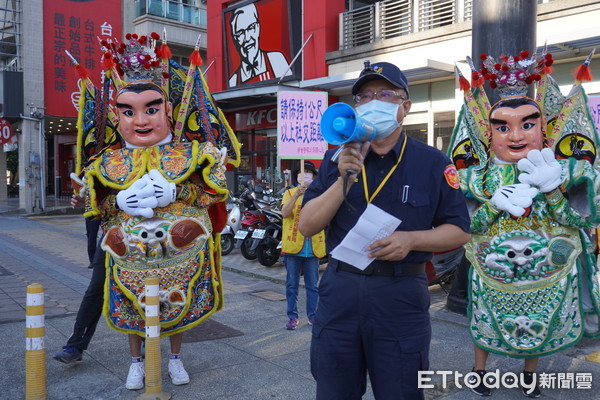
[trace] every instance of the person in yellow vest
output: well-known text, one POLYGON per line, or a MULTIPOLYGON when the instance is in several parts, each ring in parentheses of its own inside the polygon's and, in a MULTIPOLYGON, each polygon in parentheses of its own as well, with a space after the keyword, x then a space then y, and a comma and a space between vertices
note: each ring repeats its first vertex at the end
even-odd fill
POLYGON ((292 330, 296 329, 299 323, 299 317, 297 303, 300 275, 303 270, 306 292, 306 309, 309 325, 312 325, 316 311, 318 299, 319 259, 326 255, 324 230, 311 237, 305 237, 298 231, 298 225, 303 195, 306 189, 318 175, 313 163, 305 162, 304 175, 300 177, 300 169, 294 172, 293 177, 297 179, 298 185, 286 191, 283 196, 281 210, 283 218, 282 251, 287 272, 286 283, 287 315, 289 319, 285 329, 292 330))

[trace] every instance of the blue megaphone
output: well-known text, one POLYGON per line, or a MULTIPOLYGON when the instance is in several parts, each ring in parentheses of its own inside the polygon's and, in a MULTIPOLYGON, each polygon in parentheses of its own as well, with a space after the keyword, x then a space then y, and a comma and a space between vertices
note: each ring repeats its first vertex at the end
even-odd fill
POLYGON ((327 108, 323 114, 321 121, 321 130, 323 138, 330 144, 335 145, 339 145, 350 142, 361 142, 370 141, 376 138, 376 129, 372 124, 357 116, 355 111, 349 104, 339 102, 334 104, 327 108))

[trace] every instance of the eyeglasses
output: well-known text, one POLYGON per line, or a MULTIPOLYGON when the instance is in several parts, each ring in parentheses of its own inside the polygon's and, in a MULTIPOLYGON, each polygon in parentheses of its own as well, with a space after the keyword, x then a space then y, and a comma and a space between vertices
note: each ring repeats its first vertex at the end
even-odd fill
POLYGON ((245 29, 241 29, 233 33, 234 38, 239 41, 243 40, 247 36, 254 35, 256 31, 258 26, 258 22, 255 22, 251 24, 245 29))
POLYGON ((403 100, 407 100, 400 95, 404 92, 400 90, 391 90, 385 89, 374 92, 370 91, 354 94, 354 99, 356 103, 365 103, 370 101, 375 98, 382 101, 391 102, 399 98, 403 100))

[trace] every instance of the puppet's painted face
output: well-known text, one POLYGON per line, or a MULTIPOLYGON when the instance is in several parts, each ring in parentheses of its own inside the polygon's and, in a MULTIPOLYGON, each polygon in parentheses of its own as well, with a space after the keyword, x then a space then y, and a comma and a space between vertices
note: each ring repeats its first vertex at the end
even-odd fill
POLYGON ((497 158, 503 161, 514 163, 527 156, 528 151, 535 149, 541 150, 543 146, 542 119, 540 110, 532 104, 526 104, 515 108, 507 107, 500 107, 492 111, 490 115, 490 125, 492 130, 491 145, 491 149, 496 154, 497 158))
POLYGON ((116 102, 119 118, 119 130, 124 140, 128 143, 135 146, 147 147, 155 145, 164 139, 167 138, 171 131, 168 117, 171 112, 171 103, 165 101, 161 93, 153 90, 147 90, 140 93, 128 92, 121 93, 117 98, 116 102))

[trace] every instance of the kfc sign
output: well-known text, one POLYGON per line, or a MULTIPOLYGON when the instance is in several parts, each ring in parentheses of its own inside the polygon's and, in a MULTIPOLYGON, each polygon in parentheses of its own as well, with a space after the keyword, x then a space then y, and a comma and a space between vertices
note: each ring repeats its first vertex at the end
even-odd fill
POLYGON ((301 37, 298 29, 294 36, 294 27, 301 27, 301 2, 286 0, 247 0, 236 3, 223 11, 224 52, 227 77, 227 87, 232 88, 247 85, 272 82, 276 79, 291 79, 300 77, 302 61, 290 66, 291 61, 298 50, 301 37))
POLYGON ((276 105, 235 112, 234 131, 245 131, 255 129, 261 129, 271 127, 276 127, 277 123, 277 109, 276 105))

